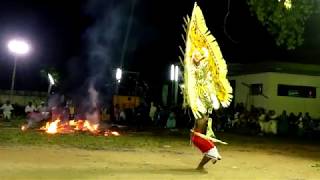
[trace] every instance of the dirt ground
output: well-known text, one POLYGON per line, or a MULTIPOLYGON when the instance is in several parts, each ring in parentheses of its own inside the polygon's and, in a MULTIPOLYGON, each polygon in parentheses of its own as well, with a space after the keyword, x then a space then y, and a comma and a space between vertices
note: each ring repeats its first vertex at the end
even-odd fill
POLYGON ((141 149, 131 150, 86 150, 70 148, 22 146, 16 147, 10 146, 0 147, 0 173, 1 179, 66 179, 128 179, 132 180, 139 179, 159 179, 163 180, 172 179, 181 179, 185 180, 192 179, 216 179, 220 180, 227 179, 244 179, 289 180, 320 179, 320 151, 319 146, 305 145, 298 147, 295 145, 270 145, 260 146, 255 145, 248 147, 243 147, 236 145, 219 146, 223 159, 214 165, 211 163, 206 166, 207 172, 199 172, 194 170, 202 155, 194 147, 172 147, 166 146, 149 151, 141 149))

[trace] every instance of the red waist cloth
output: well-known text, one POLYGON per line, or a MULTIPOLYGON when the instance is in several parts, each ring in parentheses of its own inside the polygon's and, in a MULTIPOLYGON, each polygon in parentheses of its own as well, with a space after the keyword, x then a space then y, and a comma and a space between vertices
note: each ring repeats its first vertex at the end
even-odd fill
POLYGON ((202 153, 206 153, 207 152, 215 146, 213 142, 207 139, 201 138, 200 136, 194 135, 192 137, 192 141, 194 145, 198 148, 199 148, 202 153))

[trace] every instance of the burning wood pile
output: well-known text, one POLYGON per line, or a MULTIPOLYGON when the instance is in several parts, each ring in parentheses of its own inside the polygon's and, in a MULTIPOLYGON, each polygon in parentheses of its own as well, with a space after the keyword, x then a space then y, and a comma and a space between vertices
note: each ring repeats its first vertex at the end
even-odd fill
POLYGON ((31 128, 36 128, 49 134, 68 134, 78 132, 88 132, 93 135, 114 136, 119 136, 120 134, 112 129, 119 129, 123 127, 118 125, 107 124, 100 121, 101 117, 101 111, 98 107, 98 92, 94 88, 93 84, 90 84, 88 91, 89 97, 87 103, 79 103, 83 105, 82 109, 78 103, 78 108, 81 110, 75 111, 75 105, 70 101, 65 101, 64 96, 56 95, 50 97, 48 101, 47 106, 45 105, 40 109, 36 112, 32 112, 28 114, 27 120, 27 124, 22 126, 20 130, 25 131, 31 128))
POLYGON ((89 132, 95 135, 101 135, 101 134, 105 136, 119 136, 120 134, 116 131, 107 130, 103 130, 99 128, 99 124, 95 124, 91 123, 87 120, 76 120, 78 121, 73 120, 65 122, 63 122, 59 119, 56 120, 52 122, 46 122, 46 125, 41 127, 40 130, 44 131, 49 134, 64 134, 73 133, 77 131, 80 132, 89 132))
MULTIPOLYGON (((89 114, 86 116, 86 120, 79 119, 75 120, 61 120, 59 116, 56 116, 55 120, 47 121, 44 126, 40 127, 39 130, 43 131, 49 134, 68 134, 78 132, 88 132, 94 135, 115 136, 120 136, 119 132, 111 130, 110 129, 111 125, 102 125, 100 122, 99 117, 97 113, 92 113, 94 114, 89 114)), ((25 130, 30 129, 33 123, 39 123, 37 120, 31 119, 37 115, 33 115, 27 120, 28 124, 22 126, 21 129, 23 131, 27 131, 25 130)))

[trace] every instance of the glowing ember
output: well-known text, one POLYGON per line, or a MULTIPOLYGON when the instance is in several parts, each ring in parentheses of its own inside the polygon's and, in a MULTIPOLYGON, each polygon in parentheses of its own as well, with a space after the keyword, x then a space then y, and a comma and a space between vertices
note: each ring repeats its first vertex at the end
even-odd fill
POLYGON ((114 131, 112 131, 111 134, 115 136, 120 136, 120 134, 118 132, 114 131))
POLYGON ((24 124, 21 128, 22 131, 26 131, 27 130, 27 126, 25 125, 24 124))
POLYGON ((110 130, 104 132, 104 136, 110 136, 111 135, 116 136, 120 136, 120 133, 116 131, 108 131, 110 130))

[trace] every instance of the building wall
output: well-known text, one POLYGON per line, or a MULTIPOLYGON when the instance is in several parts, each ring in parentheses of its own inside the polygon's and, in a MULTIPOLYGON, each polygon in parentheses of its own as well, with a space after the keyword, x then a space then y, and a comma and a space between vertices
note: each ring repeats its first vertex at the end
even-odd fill
POLYGON ((139 106, 140 102, 140 98, 137 96, 122 96, 116 95, 114 96, 113 97, 113 106, 117 106, 115 105, 118 104, 120 108, 135 108, 139 106))
POLYGON ((27 105, 28 102, 32 102, 34 104, 38 105, 42 102, 40 101, 46 101, 47 99, 47 92, 26 91, 14 91, 14 93, 10 99, 10 91, 8 90, 0 90, 0 104, 2 104, 6 102, 8 100, 10 100, 12 104, 17 104, 23 106, 27 105))
POLYGON ((268 107, 269 100, 262 96, 254 96, 250 95, 250 89, 248 86, 251 84, 263 84, 263 93, 267 95, 268 94, 272 91, 269 86, 266 86, 267 83, 268 85, 269 79, 264 73, 260 73, 262 74, 255 74, 245 75, 235 76, 228 78, 231 80, 235 80, 235 84, 234 99, 235 104, 240 103, 245 103, 245 104, 248 109, 252 105, 259 107, 264 107, 264 108, 268 107))
POLYGON ((235 99, 235 104, 241 102, 245 103, 248 109, 252 105, 265 108, 268 110, 275 110, 278 115, 285 109, 288 113, 292 112, 296 114, 300 112, 304 113, 309 112, 311 116, 316 118, 320 118, 320 91, 318 87, 320 87, 320 76, 299 75, 293 74, 277 73, 273 73, 263 73, 243 75, 235 76, 229 78, 236 81, 235 99), (309 86, 316 87, 316 98, 289 97, 287 96, 278 96, 277 93, 278 84, 294 85, 299 86, 309 86), (257 96, 253 95, 249 95, 249 88, 242 84, 244 83, 249 84, 254 84, 263 83, 263 94, 269 98, 266 98, 260 95, 257 96))
MULTIPOLYGON (((39 105, 42 101, 46 101, 47 99, 47 97, 28 96, 22 96, 14 95, 16 96, 12 96, 11 102, 12 104, 16 104, 24 106, 28 104, 28 102, 32 102, 34 104, 39 105)), ((0 103, 2 104, 6 102, 6 101, 10 99, 7 95, 0 95, 0 103)))

